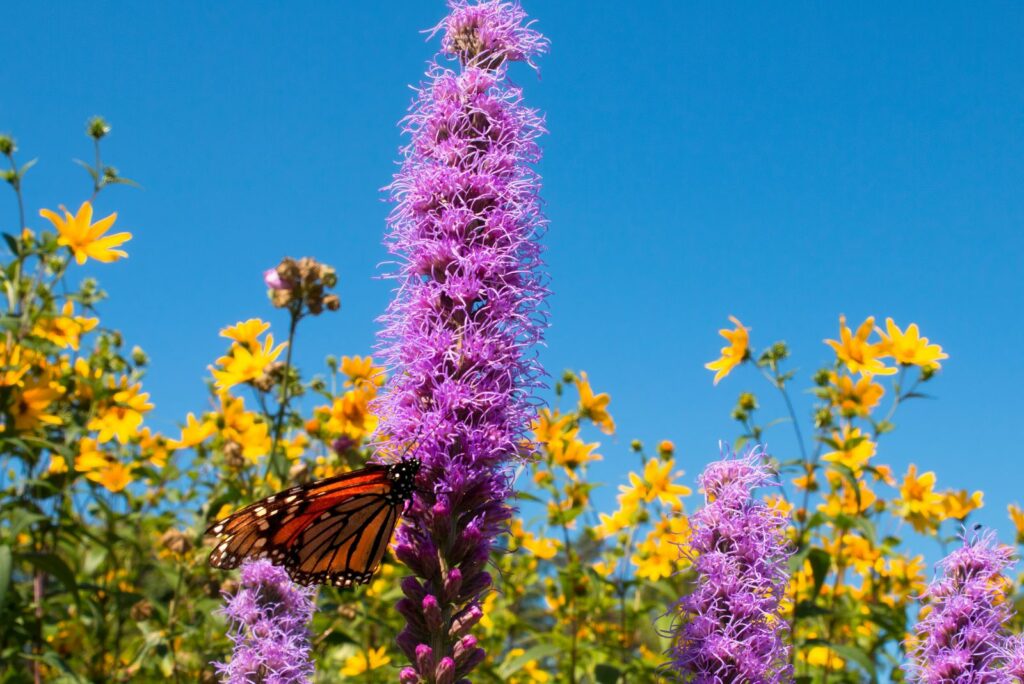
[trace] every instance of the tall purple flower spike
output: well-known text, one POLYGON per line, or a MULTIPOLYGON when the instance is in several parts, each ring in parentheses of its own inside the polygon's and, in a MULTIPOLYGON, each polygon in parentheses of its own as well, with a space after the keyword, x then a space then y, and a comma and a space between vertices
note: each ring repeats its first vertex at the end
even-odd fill
POLYGON ((1012 607, 1005 594, 1009 582, 1004 573, 1014 562, 1012 548, 998 544, 993 531, 963 535, 963 544, 937 564, 941 574, 932 581, 922 596, 928 603, 928 612, 915 626, 916 639, 909 653, 910 659, 908 670, 910 681, 926 684, 948 683, 965 684, 1008 684, 1019 681, 1012 673, 1019 665, 1013 652, 1014 642, 1008 640, 1004 625, 1011 618, 1012 607))
POLYGON ((754 489, 774 484, 771 472, 763 465, 763 450, 755 446, 737 458, 726 452, 725 459, 709 464, 698 480, 705 494, 705 506, 690 517, 691 535, 688 549, 684 551, 696 574, 694 589, 676 605, 673 645, 668 652, 672 659, 668 666, 684 680, 701 684, 744 682, 751 684, 773 684, 792 681, 788 647, 783 639, 789 624, 779 615, 788 580, 787 562, 791 551, 786 538, 787 517, 753 496, 754 489))
POLYGON ((412 445, 422 464, 416 492, 397 535, 396 554, 414 574, 401 582, 405 596, 396 607, 408 622, 396 641, 412 664, 399 675, 403 683, 448 684, 462 681, 486 656, 470 632, 482 616, 480 601, 492 584, 485 567, 495 538, 506 530, 511 512, 505 501, 510 492, 508 463, 519 454, 532 413, 531 394, 543 374, 533 351, 545 327, 539 236, 546 225, 540 211, 539 178, 532 167, 541 157, 536 140, 544 132, 542 117, 521 103, 521 91, 507 79, 508 63, 529 60, 546 49, 547 41, 529 26, 519 4, 492 1, 472 4, 460 0, 449 2, 450 14, 434 31, 443 33, 441 58, 457 58, 456 70, 435 62, 402 125, 409 138, 401 168, 388 189, 396 205, 389 218, 388 248, 397 258, 395 299, 382 319, 381 350, 394 376, 377 406, 381 419, 380 434, 393 442, 412 445))
POLYGON ((308 625, 313 613, 312 589, 293 584, 284 569, 264 560, 247 561, 242 565, 240 589, 229 600, 223 611, 231 625, 230 637, 234 643, 233 655, 228 663, 214 663, 218 672, 226 684, 296 684, 309 682, 314 673, 314 666, 311 660, 308 625))

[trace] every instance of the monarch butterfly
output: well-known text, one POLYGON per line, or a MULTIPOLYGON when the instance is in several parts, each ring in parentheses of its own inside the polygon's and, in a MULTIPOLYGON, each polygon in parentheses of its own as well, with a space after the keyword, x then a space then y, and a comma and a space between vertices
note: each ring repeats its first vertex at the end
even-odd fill
POLYGON ((266 558, 285 567, 293 581, 304 585, 331 584, 344 588, 369 582, 381 561, 406 502, 411 499, 420 463, 418 458, 406 457, 393 464, 372 464, 362 469, 288 489, 251 504, 231 515, 210 525, 205 534, 218 537, 218 542, 209 558, 210 566, 223 569, 236 568, 244 558, 266 558))

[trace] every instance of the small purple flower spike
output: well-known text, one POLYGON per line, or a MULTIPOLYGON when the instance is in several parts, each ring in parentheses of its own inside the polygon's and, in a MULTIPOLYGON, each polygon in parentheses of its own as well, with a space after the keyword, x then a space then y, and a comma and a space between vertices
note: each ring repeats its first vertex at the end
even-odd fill
POLYGON ((386 245, 397 261, 395 299, 382 319, 381 352, 393 372, 388 390, 377 403, 381 433, 394 443, 415 445, 414 452, 422 461, 417 490, 397 535, 396 554, 414 574, 401 583, 405 596, 396 607, 408 622, 396 641, 411 663, 399 676, 405 684, 463 682, 485 655, 470 632, 481 618, 480 601, 493 582, 485 569, 494 540, 506 530, 511 510, 505 502, 511 491, 508 464, 519 454, 534 410, 530 395, 543 374, 531 348, 540 341, 545 324, 539 238, 545 223, 540 211, 539 178, 533 168, 541 155, 536 140, 544 131, 541 116, 521 103, 521 91, 510 83, 505 72, 511 62, 528 61, 547 47, 544 38, 524 24, 525 14, 517 3, 490 1, 473 4, 458 0, 449 3, 450 15, 435 29, 442 32, 442 57, 458 57, 458 71, 433 64, 403 125, 409 140, 402 165, 388 189, 396 205, 390 216, 386 245))
POLYGON ((774 484, 771 473, 763 463, 764 451, 756 445, 737 458, 726 451, 724 459, 708 465, 699 480, 705 495, 705 506, 690 517, 691 537, 685 553, 696 574, 694 590, 676 605, 674 642, 668 653, 673 659, 667 666, 685 680, 705 684, 745 681, 750 684, 776 684, 793 681, 788 648, 784 640, 789 624, 780 616, 780 607, 788 582, 787 562, 791 552, 786 538, 787 516, 753 497, 754 489, 774 484))
POLYGON ((310 647, 308 627, 314 608, 312 600, 313 589, 293 584, 284 569, 265 560, 247 561, 242 565, 240 588, 222 611, 231 624, 230 636, 234 644, 233 656, 228 663, 214 663, 225 684, 251 684, 255 682, 270 684, 296 684, 309 682, 314 673, 314 666, 310 659, 310 647))
POLYGON ((1011 615, 1012 607, 1004 594, 1010 583, 1004 572, 1014 563, 1012 548, 998 543, 992 531, 968 534, 965 530, 962 536, 963 544, 937 564, 941 574, 932 581, 921 597, 927 602, 928 613, 914 626, 916 638, 909 652, 908 676, 910 681, 925 684, 949 683, 964 684, 1008 684, 1019 681, 1010 674, 1015 661, 1008 651, 1014 644, 1008 641, 1005 626, 1011 615))

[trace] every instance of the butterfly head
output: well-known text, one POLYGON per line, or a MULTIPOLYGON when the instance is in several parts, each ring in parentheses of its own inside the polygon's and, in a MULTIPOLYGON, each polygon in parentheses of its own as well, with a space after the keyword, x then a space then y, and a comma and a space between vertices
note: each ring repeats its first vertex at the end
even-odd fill
POLYGON ((420 459, 413 457, 406 457, 388 466, 388 477, 392 482, 392 493, 399 501, 408 501, 412 496, 415 486, 415 479, 421 467, 420 459))

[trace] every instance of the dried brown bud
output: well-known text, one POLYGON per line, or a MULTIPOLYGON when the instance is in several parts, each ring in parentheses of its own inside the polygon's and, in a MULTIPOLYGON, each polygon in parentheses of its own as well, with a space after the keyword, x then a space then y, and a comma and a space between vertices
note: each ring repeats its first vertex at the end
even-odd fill
POLYGON ((183 555, 192 550, 193 546, 191 538, 185 533, 170 527, 161 537, 160 541, 162 546, 173 553, 179 555, 183 555))
POLYGON ((324 304, 328 311, 336 311, 340 309, 340 300, 339 296, 335 294, 331 294, 324 298, 324 304))
POLYGON ((301 461, 292 465, 289 471, 289 479, 296 484, 303 484, 309 481, 309 467, 307 463, 301 461))
POLYGON ((153 607, 147 599, 142 599, 133 605, 130 609, 130 616, 133 621, 140 622, 151 617, 153 613, 153 607))
POLYGON ((244 466, 245 462, 243 454, 243 447, 238 443, 234 441, 229 441, 223 446, 223 451, 225 458, 225 462, 228 467, 235 470, 239 470, 244 466))

